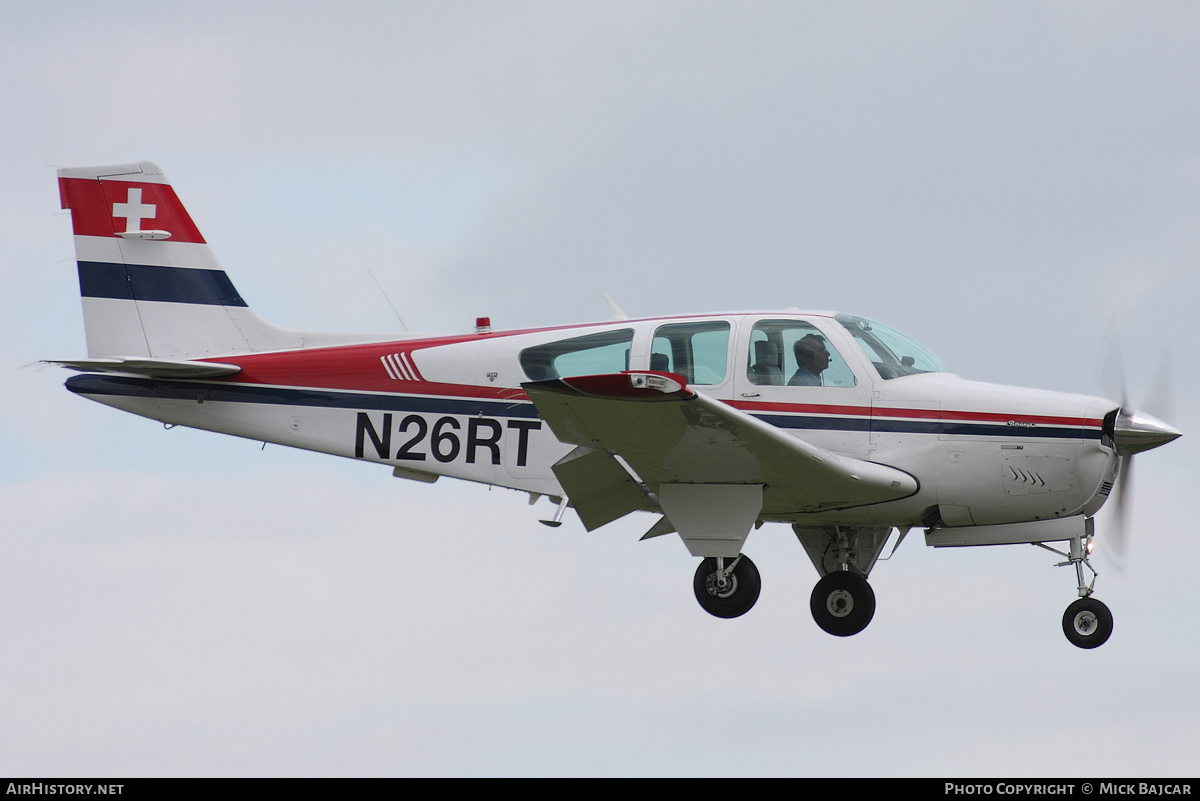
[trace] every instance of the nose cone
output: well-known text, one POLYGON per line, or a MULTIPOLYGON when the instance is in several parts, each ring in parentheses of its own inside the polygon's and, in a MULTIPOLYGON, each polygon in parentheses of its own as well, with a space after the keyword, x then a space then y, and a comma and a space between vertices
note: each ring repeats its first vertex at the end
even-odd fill
POLYGON ((1146 413, 1122 407, 1115 419, 1112 437, 1114 448, 1120 455, 1124 456, 1152 449, 1172 441, 1181 436, 1181 432, 1164 422, 1146 413))

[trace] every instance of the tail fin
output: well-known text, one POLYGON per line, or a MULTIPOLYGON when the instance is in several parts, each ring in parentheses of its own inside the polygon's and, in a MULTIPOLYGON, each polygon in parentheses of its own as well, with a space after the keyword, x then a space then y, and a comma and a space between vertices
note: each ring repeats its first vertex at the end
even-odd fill
POLYGON ((186 359, 268 350, 304 347, 304 334, 270 326, 250 310, 229 279, 159 168, 149 161, 130 164, 66 169, 58 171, 62 207, 71 211, 89 357, 140 357, 186 359))

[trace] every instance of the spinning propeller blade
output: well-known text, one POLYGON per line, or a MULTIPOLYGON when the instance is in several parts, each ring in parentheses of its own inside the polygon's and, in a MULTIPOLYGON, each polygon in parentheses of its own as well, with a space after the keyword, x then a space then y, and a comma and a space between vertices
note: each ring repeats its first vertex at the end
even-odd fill
MULTIPOLYGON (((1119 563, 1125 555, 1127 542, 1126 523, 1132 496, 1133 455, 1163 445, 1181 436, 1180 432, 1157 417, 1128 406, 1123 369, 1118 350, 1113 345, 1110 349, 1108 374, 1119 379, 1121 383, 1121 407, 1106 419, 1104 433, 1108 436, 1119 459, 1110 531, 1107 538, 1113 555, 1119 563), (1114 351, 1117 355, 1115 364, 1110 360, 1114 351)), ((1171 373, 1169 357, 1164 359, 1144 405, 1163 415, 1169 414, 1171 387, 1171 373)))

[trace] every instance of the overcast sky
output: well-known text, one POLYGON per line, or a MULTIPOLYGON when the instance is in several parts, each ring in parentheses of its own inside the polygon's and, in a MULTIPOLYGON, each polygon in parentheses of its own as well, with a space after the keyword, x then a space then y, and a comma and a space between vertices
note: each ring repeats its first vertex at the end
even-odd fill
POLYGON ((9 289, 0 300, 0 448, 0 775, 679 775, 1194 776, 1200 745, 1200 598, 1196 525, 1185 504, 1200 478, 1196 327, 1200 236, 1200 7, 1191 2, 341 2, 5 3, 0 8, 1 268, 9 289), (1130 554, 1122 571, 1101 554, 1097 594, 1115 613, 1113 639, 1092 653, 1068 645, 1059 620, 1074 595, 1074 572, 1034 547, 933 551, 916 532, 871 575, 879 607, 868 630, 847 640, 821 633, 807 610, 815 573, 788 527, 764 526, 745 546, 763 574, 763 597, 745 618, 722 622, 700 611, 690 589, 695 564, 677 538, 637 542, 654 518, 640 515, 587 534, 573 515, 556 531, 537 524, 553 510, 515 493, 445 480, 429 487, 393 479, 387 469, 156 424, 74 397, 60 387, 68 373, 35 361, 85 355, 69 217, 58 209, 55 168, 143 160, 160 163, 245 299, 269 321, 292 328, 393 332, 401 327, 371 273, 415 331, 463 333, 485 314, 497 329, 606 319, 606 292, 631 316, 794 307, 865 313, 913 335, 966 378, 1115 397, 1122 390, 1104 343, 1117 330, 1131 402, 1146 398, 1160 362, 1173 359, 1175 444, 1139 458, 1130 554))

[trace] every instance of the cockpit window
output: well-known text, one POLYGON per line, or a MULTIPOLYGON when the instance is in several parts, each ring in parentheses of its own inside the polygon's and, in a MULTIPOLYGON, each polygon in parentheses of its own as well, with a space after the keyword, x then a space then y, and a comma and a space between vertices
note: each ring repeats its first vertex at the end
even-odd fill
POLYGON ((576 376, 618 373, 629 369, 630 349, 634 334, 633 329, 626 328, 562 340, 525 349, 519 356, 519 362, 527 377, 532 381, 536 381, 576 376))
POLYGON ((754 385, 852 387, 857 384, 854 374, 839 353, 818 329, 809 323, 793 320, 763 320, 756 323, 752 331, 747 366, 747 378, 754 385))
POLYGON ((663 325, 655 331, 651 351, 650 369, 672 372, 682 375, 689 385, 716 385, 724 381, 726 374, 730 324, 725 321, 697 321, 684 323, 663 325))
POLYGON ((910 338, 886 326, 863 318, 850 315, 840 315, 835 319, 850 332, 882 378, 887 379, 927 372, 948 372, 948 368, 933 354, 910 338))

